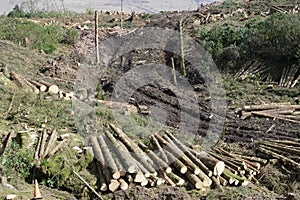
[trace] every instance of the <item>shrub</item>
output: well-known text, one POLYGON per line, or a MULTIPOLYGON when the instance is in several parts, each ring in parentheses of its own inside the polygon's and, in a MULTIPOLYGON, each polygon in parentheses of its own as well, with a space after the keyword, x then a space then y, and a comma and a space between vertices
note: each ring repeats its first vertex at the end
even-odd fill
POLYGON ((33 166, 34 165, 32 156, 32 152, 22 150, 17 142, 13 141, 6 151, 4 155, 0 158, 1 163, 3 162, 2 166, 0 165, 1 172, 5 175, 7 176, 11 176, 13 174, 12 171, 13 170, 18 173, 15 175, 25 178, 29 176, 30 175, 30 171, 33 166), (4 162, 3 161, 4 158, 4 162))

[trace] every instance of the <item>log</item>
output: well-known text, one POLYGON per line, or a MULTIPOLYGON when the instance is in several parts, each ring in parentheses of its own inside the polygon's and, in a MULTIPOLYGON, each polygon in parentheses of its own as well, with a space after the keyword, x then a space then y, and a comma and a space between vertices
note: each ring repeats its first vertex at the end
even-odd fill
POLYGON ((57 133, 55 129, 54 129, 50 136, 50 138, 48 142, 47 146, 44 152, 43 153, 43 158, 45 158, 48 154, 50 150, 50 148, 51 150, 54 144, 57 139, 57 133))
POLYGON ((195 154, 197 158, 201 160, 209 169, 213 171, 213 175, 216 176, 220 176, 223 172, 225 168, 225 164, 224 162, 217 159, 207 153, 203 151, 199 152, 193 151, 195 150, 190 150, 191 152, 195 154))
POLYGON ((259 148, 258 148, 261 152, 271 156, 277 159, 283 161, 281 162, 287 163, 296 168, 299 170, 300 170, 300 164, 284 156, 274 152, 271 150, 275 150, 271 148, 267 148, 265 147, 259 146, 259 148))
POLYGON ((127 148, 126 148, 124 144, 117 140, 116 139, 109 131, 106 131, 105 133, 107 137, 113 144, 117 151, 119 158, 123 158, 122 159, 124 166, 129 173, 133 173, 137 172, 138 168, 135 162, 135 160, 131 155, 127 148))
POLYGON ((143 149, 156 164, 159 169, 161 169, 165 170, 166 173, 170 173, 172 172, 172 168, 169 167, 168 164, 161 159, 151 150, 145 145, 141 143, 138 143, 138 145, 139 145, 141 149, 143 149))
POLYGON ((56 146, 50 151, 46 157, 49 158, 55 154, 61 147, 63 147, 68 140, 69 139, 65 139, 63 140, 56 146))
POLYGON ((176 184, 178 186, 184 185, 185 181, 185 180, 174 173, 169 173, 168 175, 176 184))
POLYGON ((118 169, 114 159, 110 151, 108 146, 107 145, 103 136, 101 135, 100 134, 97 138, 99 144, 102 152, 105 159, 105 165, 106 163, 109 167, 111 171, 112 177, 117 180, 118 179, 120 178, 120 174, 119 169, 118 169))
POLYGON ((122 161, 118 156, 114 149, 110 149, 110 151, 113 157, 118 170, 120 175, 120 177, 125 176, 127 171, 126 170, 123 163, 122 162, 122 161))
MULTIPOLYGON (((136 161, 135 161, 137 165, 140 170, 144 175, 147 179, 148 178, 152 175, 151 174, 140 162, 136 161)), ((154 173, 155 177, 157 174, 158 173, 154 173)))
POLYGON ((279 144, 273 144, 266 141, 262 144, 261 145, 269 147, 274 148, 283 152, 284 152, 300 156, 300 150, 298 150, 292 147, 286 146, 279 144))
POLYGON ((162 148, 158 141, 154 136, 155 135, 151 135, 150 137, 149 135, 149 138, 154 146, 157 148, 162 159, 163 160, 167 163, 168 163, 168 159, 166 154, 162 148))
POLYGON ((24 87, 24 84, 25 86, 24 80, 21 76, 14 72, 10 72, 10 76, 17 86, 20 88, 24 87))
POLYGON ((161 144, 163 144, 167 150, 171 153, 175 154, 175 156, 181 159, 187 166, 191 171, 197 175, 201 172, 200 171, 199 167, 192 162, 176 145, 173 144, 175 143, 170 143, 159 135, 156 134, 155 136, 161 144))
POLYGON ((115 192, 120 186, 121 185, 119 181, 114 179, 112 179, 109 184, 108 187, 108 188, 111 192, 115 192))
POLYGON ((145 152, 144 152, 128 137, 127 136, 123 131, 112 124, 110 124, 111 129, 115 132, 120 140, 126 145, 128 149, 134 153, 134 156, 136 160, 142 163, 144 167, 152 173, 156 173, 156 172, 152 165, 153 165, 153 161, 149 158, 145 152))
POLYGON ((44 155, 46 141, 48 137, 47 131, 48 130, 44 129, 41 137, 42 137, 41 145, 39 151, 39 158, 45 158, 43 157, 44 155))
POLYGON ((167 183, 173 187, 177 186, 176 185, 169 176, 165 173, 164 172, 163 176, 167 183))
POLYGON ((129 150, 137 154, 141 154, 141 156, 145 156, 144 160, 145 159, 149 159, 147 161, 152 164, 153 164, 152 162, 144 152, 124 133, 121 129, 117 127, 113 124, 109 124, 111 128, 120 140, 126 145, 129 150))
MULTIPOLYGON (((291 108, 294 106, 289 103, 273 103, 269 104, 253 105, 247 105, 243 107, 243 110, 246 111, 258 111, 267 110, 283 108, 291 108)), ((295 107, 300 107, 300 106, 295 105, 297 106, 295 107)))
POLYGON ((33 80, 29 80, 29 82, 39 89, 41 92, 45 92, 47 89, 48 88, 44 85, 40 83, 33 80))
POLYGON ((51 94, 58 94, 59 92, 60 91, 58 86, 54 84, 49 83, 45 81, 40 80, 39 82, 38 80, 39 83, 46 86, 47 88, 47 92, 49 92, 51 94))
POLYGON ((225 157, 217 154, 213 152, 209 152, 209 154, 219 160, 221 160, 229 167, 236 171, 240 171, 241 169, 241 167, 231 162, 233 159, 229 157, 225 157))
POLYGON ((269 118, 275 118, 281 120, 290 122, 294 123, 298 123, 296 124, 300 123, 300 121, 289 119, 281 116, 268 113, 263 111, 258 111, 260 112, 252 112, 252 114, 257 116, 269 118))
MULTIPOLYGON (((198 166, 204 172, 210 177, 211 177, 213 173, 212 172, 207 166, 192 153, 190 152, 188 147, 180 142, 180 141, 169 132, 167 131, 165 131, 166 133, 170 138, 168 138, 168 141, 171 142, 173 141, 180 149, 182 151, 198 166), (173 140, 170 140, 171 139, 173 140)), ((219 170, 221 170, 220 168, 219 170)))
POLYGON ((221 176, 217 176, 217 178, 222 186, 227 186, 228 182, 226 179, 221 176))
POLYGON ((141 182, 145 181, 146 177, 145 177, 143 172, 140 171, 136 173, 134 179, 132 180, 136 183, 143 183, 141 182))
POLYGON ((106 181, 104 177, 103 172, 100 166, 101 165, 96 162, 98 161, 95 161, 95 164, 97 169, 99 181, 100 189, 100 191, 107 191, 108 189, 106 181))
POLYGON ((187 171, 188 169, 189 168, 178 159, 173 156, 172 153, 171 153, 166 150, 165 151, 165 152, 168 157, 168 159, 174 161, 171 164, 172 166, 178 170, 181 174, 185 174, 187 171))
POLYGON ((215 177, 212 177, 213 185, 214 183, 215 188, 220 190, 223 191, 223 188, 220 183, 220 180, 215 177))
POLYGON ((40 136, 38 142, 34 156, 35 161, 36 160, 39 160, 39 153, 42 139, 42 136, 40 136))
POLYGON ((129 187, 128 183, 123 179, 122 178, 120 179, 119 180, 121 190, 127 190, 129 187))
POLYGON ((188 180, 194 188, 198 189, 202 189, 204 187, 203 183, 195 174, 190 172, 189 170, 185 175, 188 180))

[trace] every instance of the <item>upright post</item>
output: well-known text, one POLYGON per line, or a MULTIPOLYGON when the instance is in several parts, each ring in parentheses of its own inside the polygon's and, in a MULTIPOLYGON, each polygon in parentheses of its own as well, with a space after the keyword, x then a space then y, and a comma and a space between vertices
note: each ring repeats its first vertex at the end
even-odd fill
POLYGON ((96 58, 96 63, 99 64, 99 30, 98 26, 99 22, 98 18, 100 17, 98 17, 99 13, 97 9, 95 12, 95 42, 96 58))

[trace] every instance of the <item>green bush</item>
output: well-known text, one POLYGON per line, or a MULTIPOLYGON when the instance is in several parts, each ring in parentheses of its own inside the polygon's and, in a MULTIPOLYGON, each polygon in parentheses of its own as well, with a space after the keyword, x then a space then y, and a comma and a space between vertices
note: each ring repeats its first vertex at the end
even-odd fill
POLYGON ((289 63, 299 63, 300 53, 300 14, 295 14, 291 15, 279 13, 275 13, 265 18, 258 17, 239 27, 227 24, 221 25, 214 25, 210 30, 198 30, 196 37, 200 40, 202 45, 210 52, 217 65, 222 69, 234 66, 237 55, 240 63, 250 60, 255 60, 259 59, 262 60, 285 61, 289 63))
POLYGON ((22 150, 17 142, 13 141, 10 146, 5 152, 5 154, 1 157, 0 158, 0 163, 4 164, 1 166, 0 164, 0 169, 2 174, 7 176, 11 176, 13 175, 12 170, 18 173, 14 174, 16 175, 25 178, 29 176, 31 168, 34 166, 32 152, 22 150))

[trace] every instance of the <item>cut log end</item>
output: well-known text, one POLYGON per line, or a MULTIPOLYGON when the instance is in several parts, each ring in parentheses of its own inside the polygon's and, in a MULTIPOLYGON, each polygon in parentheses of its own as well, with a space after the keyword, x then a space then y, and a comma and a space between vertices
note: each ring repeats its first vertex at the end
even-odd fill
POLYGON ((225 163, 222 161, 218 161, 220 162, 217 162, 214 168, 214 174, 215 176, 219 176, 224 172, 225 168, 225 163))
POLYGON ((111 180, 109 186, 109 190, 113 192, 115 192, 120 186, 120 184, 118 180, 111 180))

